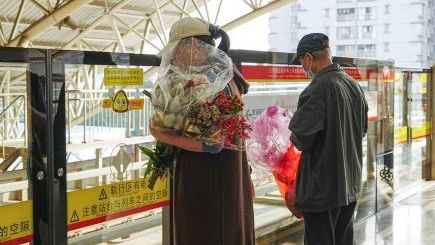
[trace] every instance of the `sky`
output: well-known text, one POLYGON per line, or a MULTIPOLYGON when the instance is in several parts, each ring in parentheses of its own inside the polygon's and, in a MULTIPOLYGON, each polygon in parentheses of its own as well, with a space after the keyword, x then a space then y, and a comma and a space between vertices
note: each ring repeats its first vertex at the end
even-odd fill
MULTIPOLYGON (((238 27, 233 30, 228 32, 231 42, 231 49, 259 50, 264 51, 268 50, 269 46, 268 41, 269 30, 268 25, 268 20, 269 14, 265 14, 248 22, 245 24, 238 27)), ((241 0, 232 0, 230 1, 222 1, 222 4, 216 24, 220 27, 252 10, 241 0)), ((210 20, 212 24, 216 18, 216 14, 219 7, 219 1, 213 0, 208 3, 208 7, 210 20)), ((201 8, 202 15, 206 19, 205 8, 201 8)), ((199 18, 199 13, 195 12, 191 15, 199 18)))
POLYGON ((269 35, 268 20, 269 14, 266 14, 251 21, 239 27, 234 30, 229 32, 230 37, 232 42, 231 47, 233 49, 257 50, 266 51, 269 49, 268 37, 269 35))

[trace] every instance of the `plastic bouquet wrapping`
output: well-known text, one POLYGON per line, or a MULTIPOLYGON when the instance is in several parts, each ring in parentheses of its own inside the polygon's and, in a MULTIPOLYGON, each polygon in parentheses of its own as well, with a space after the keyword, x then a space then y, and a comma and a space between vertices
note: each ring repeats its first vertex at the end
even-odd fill
MULTIPOLYGON (((249 127, 243 116, 243 104, 240 97, 227 94, 222 92, 233 77, 233 64, 230 58, 222 51, 213 46, 192 37, 183 39, 177 42, 169 43, 161 52, 161 63, 156 83, 150 96, 153 107, 153 113, 151 119, 151 127, 166 134, 186 136, 204 142, 209 145, 218 146, 235 150, 242 150, 243 146, 234 138, 244 139, 248 137, 249 127)), ((156 173, 161 177, 171 169, 172 163, 158 164, 152 161, 144 175, 156 173), (157 166, 166 166, 163 170, 157 166)), ((164 145, 159 144, 160 150, 149 151, 141 150, 151 158, 160 159, 156 152, 166 152, 164 145)), ((170 150, 171 154, 177 151, 170 150)), ((155 179, 153 175, 151 179, 155 179)))
POLYGON ((251 125, 252 129, 248 142, 247 154, 252 165, 257 168, 271 172, 273 175, 280 191, 281 195, 290 211, 298 218, 303 219, 302 214, 295 207, 296 179, 301 152, 297 151, 290 141, 291 132, 288 127, 292 114, 287 110, 276 106, 269 106, 263 113, 259 115, 251 125))
POLYGON ((222 130, 225 126, 234 127, 233 133, 240 129, 239 136, 243 137, 243 127, 248 126, 242 117, 243 105, 239 97, 227 95, 221 92, 233 77, 232 61, 224 52, 210 45, 195 38, 187 38, 175 43, 168 44, 161 53, 162 60, 157 81, 152 93, 152 102, 154 110, 151 121, 152 127, 164 133, 188 136, 212 144, 219 144, 224 143, 224 147, 231 147, 232 134, 222 135, 229 130, 222 130))

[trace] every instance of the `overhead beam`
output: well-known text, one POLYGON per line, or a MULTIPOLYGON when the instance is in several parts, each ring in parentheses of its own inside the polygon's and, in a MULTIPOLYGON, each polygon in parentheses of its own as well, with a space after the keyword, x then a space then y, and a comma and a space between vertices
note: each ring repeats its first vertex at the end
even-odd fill
POLYGON ((252 2, 248 2, 247 0, 244 0, 242 1, 252 9, 256 9, 257 7, 252 4, 252 2))
MULTIPOLYGON (((141 20, 132 26, 131 28, 135 30, 140 27, 144 25, 146 23, 147 19, 142 19, 144 20, 141 20)), ((106 47, 103 51, 108 51, 115 47, 116 43, 117 42, 113 42, 113 43, 106 47)), ((171 4, 169 3, 173 1, 171 0, 168 2, 161 6, 161 10, 163 10, 171 5, 171 4)), ((125 38, 133 32, 129 29, 129 30, 122 34, 122 38, 125 38)), ((154 13, 149 14, 149 19, 151 19, 156 13, 156 11, 152 12, 154 13)))
POLYGON ((48 7, 49 11, 53 11, 53 8, 51 2, 50 1, 52 0, 46 0, 46 3, 48 7))
POLYGON ((25 3, 26 0, 21 0, 21 2, 16 16, 12 30, 10 34, 9 41, 10 42, 13 38, 15 36, 16 30, 21 19, 22 13, 25 3))
POLYGON ((297 0, 276 0, 274 1, 269 3, 264 5, 265 6, 260 7, 245 15, 238 18, 223 26, 222 27, 223 30, 228 31, 232 30, 256 18, 280 8, 292 2, 294 2, 297 0))
MULTIPOLYGON (((96 27, 105 21, 108 15, 108 13, 107 13, 102 16, 101 16, 85 29, 79 33, 72 39, 63 46, 62 49, 66 49, 70 48, 75 44, 83 37, 90 32, 96 27)), ((109 14, 111 12, 116 12, 118 11, 128 4, 131 0, 123 0, 114 6, 109 10, 109 14)), ((89 2, 94 0, 82 0, 84 1, 88 1, 89 2)))
POLYGON ((220 12, 222 6, 223 0, 220 0, 217 12, 215 18, 215 20, 213 24, 216 25, 220 12))
POLYGON ((158 0, 153 0, 158 19, 160 24, 162 35, 164 39, 165 43, 167 43, 167 40, 165 32, 165 27, 161 13, 161 10, 158 2, 156 1, 158 0))
POLYGON ((150 21, 152 28, 153 26, 154 31, 164 47, 165 43, 161 35, 160 36, 160 32, 155 25, 151 18, 150 17, 150 21))
MULTIPOLYGON (((49 15, 50 13, 51 12, 47 9, 45 7, 35 0, 28 0, 33 4, 45 15, 49 15)), ((63 22, 62 24, 63 24, 73 30, 77 29, 77 25, 68 17, 66 17, 63 22)))
POLYGON ((115 20, 114 15, 110 16, 111 21, 111 25, 116 38, 119 46, 120 46, 122 52, 125 53, 126 51, 126 49, 122 38, 115 20))
MULTIPOLYGON (((147 39, 149 35, 150 26, 150 22, 149 18, 146 22, 144 31, 144 35, 142 35, 146 38, 144 39, 147 39)), ((145 40, 142 40, 141 44, 140 53, 143 54, 144 54, 145 50, 145 42, 146 44, 145 40)))
POLYGON ((210 22, 210 17, 207 1, 209 0, 204 0, 204 4, 206 12, 208 22, 210 22))
MULTIPOLYGON (((136 6, 132 6, 126 5, 119 11, 115 14, 122 15, 129 15, 130 17, 137 18, 142 18, 147 15, 144 13, 148 13, 154 9, 140 7, 136 6)), ((90 8, 101 9, 106 9, 106 4, 102 1, 96 1, 89 3, 86 7, 90 8)), ((165 11, 161 13, 164 16, 169 16, 171 17, 175 15, 175 12, 171 11, 165 11)))
POLYGON ((35 0, 28 0, 33 4, 45 14, 43 15, 47 15, 50 14, 50 11, 48 10, 38 2, 35 0))
MULTIPOLYGON (((144 36, 138 32, 134 29, 129 26, 129 25, 119 18, 115 16, 112 17, 115 18, 123 25, 128 29, 131 31, 144 41, 151 45, 153 47, 158 50, 160 50, 160 49, 144 36)), ((121 41, 122 43, 122 38, 119 34, 119 38, 121 41)), ((119 39, 118 42, 119 44, 119 39)))
POLYGON ((185 15, 189 17, 190 17, 190 14, 186 11, 187 1, 187 0, 184 2, 183 7, 179 6, 176 2, 173 1, 175 0, 170 0, 169 2, 181 12, 181 17, 179 18, 183 18, 184 16, 185 15))
MULTIPOLYGON (((18 24, 19 26, 27 28, 34 23, 35 23, 35 20, 27 19, 26 20, 24 15, 18 24)), ((64 19, 64 24, 63 22, 62 27, 66 27, 71 29, 74 30, 80 27, 75 24, 68 18, 68 17, 64 19)), ((0 19, 0 23, 1 23, 5 26, 9 26, 14 24, 11 22, 7 22, 0 19)), ((58 28, 58 26, 53 26, 55 25, 51 26, 47 29, 54 28, 58 28)), ((104 31, 108 31, 109 29, 105 28, 104 31)))
POLYGON ((6 43, 7 41, 4 34, 1 22, 0 23, 0 44, 2 45, 6 43))
POLYGON ((196 10, 200 17, 200 18, 205 19, 201 12, 199 7, 195 0, 191 0, 196 10))
POLYGON ((48 28, 58 23, 63 19, 67 17, 74 12, 85 5, 93 1, 94 0, 70 0, 65 4, 61 6, 49 14, 43 17, 39 20, 30 26, 19 36, 9 42, 6 46, 10 47, 19 46, 23 47, 27 47, 32 39, 36 38, 44 32, 48 28))
POLYGON ((95 47, 90 44, 83 39, 82 38, 81 43, 89 49, 93 51, 98 51, 95 47))
MULTIPOLYGON (((188 0, 184 0, 183 5, 180 11, 181 11, 180 19, 181 19, 185 16, 184 15, 188 2, 188 0)), ((173 3, 174 5, 176 4, 174 3, 173 3)))

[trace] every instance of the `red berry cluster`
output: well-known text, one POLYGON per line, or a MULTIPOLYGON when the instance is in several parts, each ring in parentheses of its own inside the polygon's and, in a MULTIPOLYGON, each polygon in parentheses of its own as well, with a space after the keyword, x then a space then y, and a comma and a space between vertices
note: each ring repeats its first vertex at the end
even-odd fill
POLYGON ((233 96, 227 95, 222 91, 217 94, 217 95, 213 101, 212 104, 217 105, 221 113, 225 115, 236 114, 242 111, 243 109, 244 104, 241 100, 239 96, 233 96))
POLYGON ((214 100, 210 103, 217 106, 223 116, 220 119, 218 123, 222 131, 223 137, 225 137, 225 145, 231 145, 232 140, 234 135, 237 134, 240 139, 244 139, 248 138, 250 128, 248 124, 241 114, 244 104, 241 100, 239 96, 233 96, 227 95, 223 92, 218 93, 214 100))
POLYGON ((220 126, 221 126, 222 130, 223 137, 225 137, 225 145, 231 145, 232 140, 234 135, 237 134, 240 139, 245 139, 249 138, 249 131, 251 130, 248 124, 244 118, 240 116, 234 115, 232 116, 227 116, 222 118, 219 122, 220 126))

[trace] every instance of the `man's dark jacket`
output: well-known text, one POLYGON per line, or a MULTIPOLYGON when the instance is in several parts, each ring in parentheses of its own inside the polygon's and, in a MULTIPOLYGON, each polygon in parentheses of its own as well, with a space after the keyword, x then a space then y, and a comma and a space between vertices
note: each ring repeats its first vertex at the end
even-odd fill
POLYGON ((362 140, 367 131, 367 115, 368 107, 362 90, 358 83, 341 69, 339 65, 334 64, 327 67, 317 74, 309 85, 302 93, 298 102, 298 107, 290 123, 289 128, 292 132, 291 140, 298 149, 302 151, 301 161, 297 177, 296 190, 296 207, 305 212, 320 212, 346 205, 356 201, 361 190, 362 160, 362 140))

